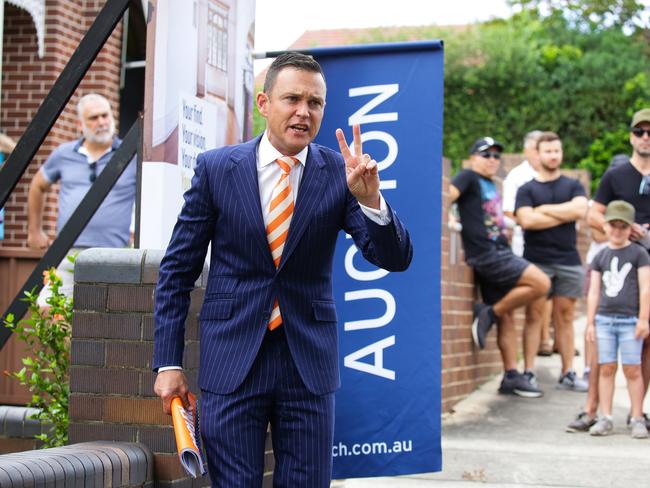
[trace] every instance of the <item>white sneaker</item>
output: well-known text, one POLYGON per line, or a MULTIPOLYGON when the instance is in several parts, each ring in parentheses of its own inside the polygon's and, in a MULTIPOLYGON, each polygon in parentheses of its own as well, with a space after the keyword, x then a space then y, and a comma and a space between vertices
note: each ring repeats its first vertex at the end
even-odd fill
POLYGON ((644 439, 649 437, 648 431, 645 424, 645 420, 642 416, 637 418, 631 418, 630 425, 631 437, 635 439, 644 439))
POLYGON ((601 417, 589 430, 590 435, 595 436, 603 436, 610 435, 613 431, 613 423, 611 419, 605 417, 601 417))

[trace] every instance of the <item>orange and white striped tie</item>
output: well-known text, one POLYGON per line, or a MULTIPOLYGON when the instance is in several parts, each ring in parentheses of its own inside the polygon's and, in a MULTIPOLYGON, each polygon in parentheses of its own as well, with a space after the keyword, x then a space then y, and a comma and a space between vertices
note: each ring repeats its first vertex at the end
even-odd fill
MULTIPOLYGON (((268 213, 266 232, 267 232, 267 238, 276 268, 279 266, 284 246, 288 233, 294 207, 294 202, 293 193, 289 178, 290 171, 297 164, 299 164, 299 160, 292 157, 286 156, 275 160, 282 169, 282 174, 272 193, 270 205, 268 213)), ((276 298, 268 325, 269 330, 273 330, 282 324, 282 318, 280 312, 278 300, 276 298)))

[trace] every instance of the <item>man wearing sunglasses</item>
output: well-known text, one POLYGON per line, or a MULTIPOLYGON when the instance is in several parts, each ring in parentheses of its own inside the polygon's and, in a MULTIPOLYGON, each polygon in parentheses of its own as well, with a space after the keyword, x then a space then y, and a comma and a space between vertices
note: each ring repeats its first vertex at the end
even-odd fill
POLYGON ((494 323, 498 324, 498 344, 501 354, 505 373, 499 389, 500 393, 532 398, 541 397, 544 393, 537 387, 531 365, 525 365, 529 370, 522 374, 517 371, 517 337, 513 315, 515 309, 546 295, 550 285, 549 280, 543 272, 524 259, 513 254, 506 236, 500 195, 492 178, 496 175, 500 164, 502 145, 489 136, 476 140, 470 150, 471 169, 462 170, 452 181, 449 190, 451 203, 457 202, 462 226, 461 233, 467 264, 473 268, 477 283, 480 287, 484 304, 475 304, 472 334, 475 343, 481 349, 485 348, 485 338, 494 323))
MULTIPOLYGON (((574 336, 573 319, 576 300, 582 296, 584 283, 584 271, 577 248, 576 222, 586 215, 588 204, 585 189, 579 181, 562 175, 560 168, 563 158, 562 144, 558 135, 552 132, 544 132, 537 141, 540 165, 538 176, 518 189, 514 214, 524 230, 524 257, 535 264, 545 272, 551 280, 552 313, 555 330, 555 340, 562 360, 562 371, 557 388, 583 392, 587 390, 587 383, 578 378, 573 368, 574 352, 574 336)), ((539 318, 538 323, 531 326, 540 331, 543 313, 546 306, 546 296, 532 303, 533 315, 539 318)), ((539 340, 539 336, 530 338, 539 340)))
MULTIPOLYGON (((53 184, 59 182, 57 232, 61 230, 119 146, 121 141, 115 136, 115 124, 109 101, 99 94, 91 93, 82 97, 77 104, 78 127, 82 135, 79 139, 62 144, 56 148, 34 177, 30 185, 28 197, 28 247, 45 250, 52 242, 52 237, 45 233, 42 226, 43 209, 46 197, 53 184)), ((130 225, 136 185, 136 165, 132 160, 76 241, 71 253, 90 247, 109 247, 118 248, 127 246, 130 239, 130 225)), ((72 263, 65 257, 58 269, 63 282, 62 291, 68 296, 72 296, 72 263)), ((39 297, 39 304, 44 308, 49 294, 48 288, 44 290, 39 297)))
MULTIPOLYGON (((632 154, 630 161, 608 170, 603 176, 588 214, 589 226, 598 231, 603 232, 605 220, 604 216, 606 207, 612 200, 623 200, 631 204, 635 209, 635 223, 632 227, 631 240, 650 250, 650 235, 648 230, 650 226, 650 106, 636 112, 633 116, 630 126, 629 140, 632 147, 632 154)), ((642 371, 644 388, 646 393, 650 382, 650 339, 645 339, 642 352, 642 371)), ((596 411, 580 413, 587 415, 589 421, 596 411)), ((650 420, 645 413, 646 425, 650 429, 650 420)), ((598 372, 592 369, 591 374, 597 376, 598 372)))

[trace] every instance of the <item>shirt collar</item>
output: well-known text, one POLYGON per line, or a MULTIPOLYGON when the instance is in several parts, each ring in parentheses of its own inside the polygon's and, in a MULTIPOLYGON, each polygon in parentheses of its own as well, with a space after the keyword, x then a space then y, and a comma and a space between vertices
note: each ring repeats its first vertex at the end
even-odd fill
MULTIPOLYGON (((258 151, 258 158, 257 165, 259 169, 267 166, 272 163, 277 159, 283 156, 269 141, 267 131, 265 131, 260 141, 258 151)), ((307 146, 293 157, 299 160, 304 167, 308 153, 309 146, 307 146)))
MULTIPOLYGON (((88 153, 83 145, 84 137, 80 137, 76 142, 73 149, 74 151, 84 155, 88 157, 88 153)), ((116 151, 119 147, 121 141, 118 137, 114 137, 111 146, 102 156, 112 151, 116 151)))

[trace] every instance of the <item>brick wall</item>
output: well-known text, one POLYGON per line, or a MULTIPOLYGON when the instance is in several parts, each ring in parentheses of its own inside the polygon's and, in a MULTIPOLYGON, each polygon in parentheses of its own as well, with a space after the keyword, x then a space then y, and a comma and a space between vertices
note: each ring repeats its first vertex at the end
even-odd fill
POLYGON ((10 453, 36 449, 42 445, 42 442, 37 440, 34 436, 46 430, 39 420, 30 418, 39 411, 31 408, 4 405, 0 405, 0 455, 10 453))
MULTIPOLYGON (((36 30, 29 14, 25 11, 7 3, 5 7, 2 82, 2 99, 0 117, 0 128, 17 141, 20 137, 102 6, 106 2, 95 0, 46 0, 45 38, 45 54, 42 59, 38 57, 36 30)), ((27 229, 27 194, 30 181, 52 150, 60 144, 77 138, 80 134, 77 128, 76 103, 80 97, 91 92, 97 92, 107 97, 114 108, 116 119, 118 114, 121 37, 121 22, 113 33, 46 139, 7 203, 5 217, 5 240, 0 242, 0 247, 26 247, 27 229)), ((46 231, 54 235, 56 227, 57 194, 54 190, 47 198, 44 217, 46 231)))

